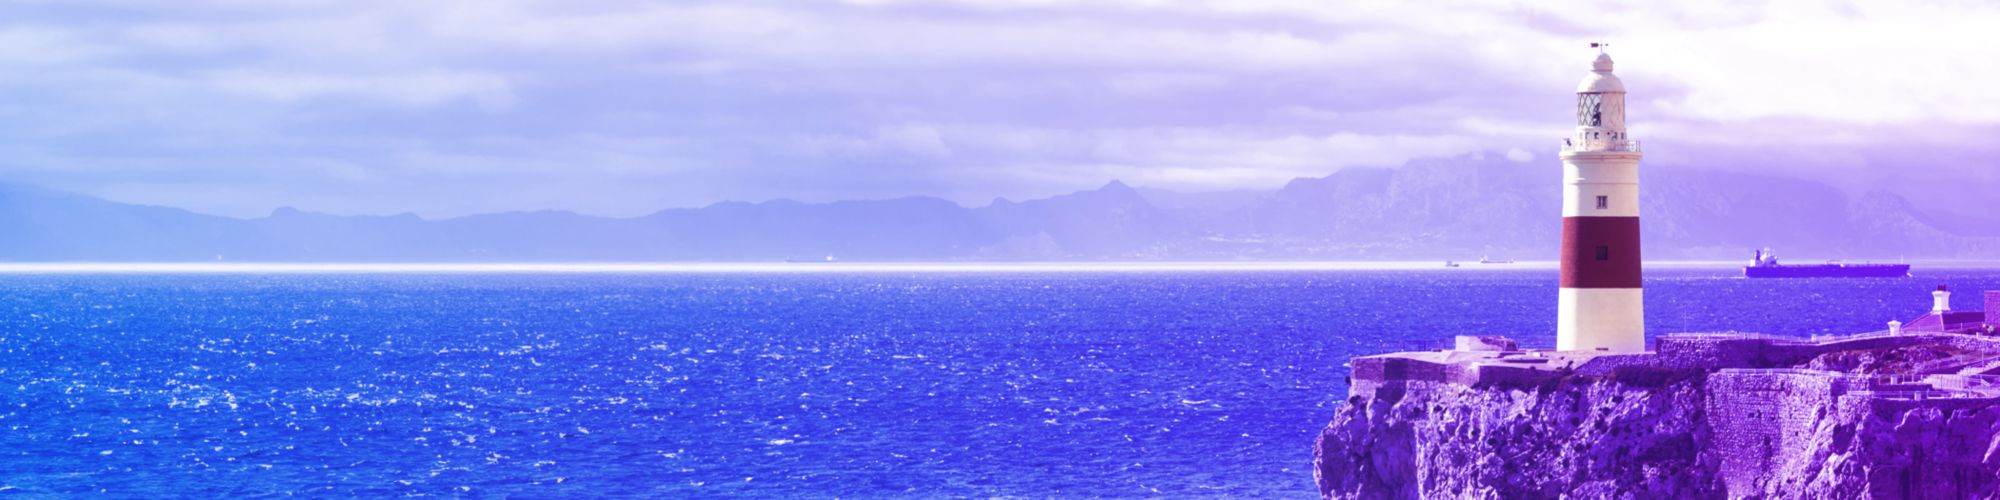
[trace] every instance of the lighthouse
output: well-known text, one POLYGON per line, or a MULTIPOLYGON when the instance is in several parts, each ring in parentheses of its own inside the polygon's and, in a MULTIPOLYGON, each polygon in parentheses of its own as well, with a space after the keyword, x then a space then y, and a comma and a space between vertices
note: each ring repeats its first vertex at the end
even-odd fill
POLYGON ((1591 44, 1601 50, 1577 90, 1575 133, 1564 143, 1559 155, 1563 163, 1563 196, 1558 315, 1558 350, 1638 352, 1645 349, 1640 259, 1640 231, 1637 172, 1642 154, 1638 143, 1627 135, 1625 118, 1626 90, 1613 71, 1613 62, 1600 44, 1591 44))

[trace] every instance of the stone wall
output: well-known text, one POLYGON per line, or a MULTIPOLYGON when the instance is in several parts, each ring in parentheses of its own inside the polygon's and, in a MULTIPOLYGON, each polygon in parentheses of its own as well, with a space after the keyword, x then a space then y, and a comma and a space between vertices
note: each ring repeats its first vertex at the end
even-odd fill
POLYGON ((1990 290, 1984 292, 1983 310, 1984 314, 1984 322, 1989 325, 2000 325, 2000 290, 1990 290))
POLYGON ((1758 370, 1724 370, 1710 376, 1706 388, 1706 418, 1715 437, 1713 450, 1721 462, 1721 478, 1732 496, 1755 496, 1771 486, 1767 481, 1779 478, 1797 478, 1806 475, 1802 469, 1810 465, 1799 463, 1817 428, 1844 389, 1843 379, 1821 372, 1758 370))

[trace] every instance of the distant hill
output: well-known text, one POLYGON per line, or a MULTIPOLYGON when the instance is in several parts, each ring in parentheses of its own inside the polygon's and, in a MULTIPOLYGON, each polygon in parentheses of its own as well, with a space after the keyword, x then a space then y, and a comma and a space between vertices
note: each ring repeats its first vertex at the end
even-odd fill
MULTIPOLYGON (((557 211, 502 213, 433 220, 413 216, 335 216, 282 208, 263 218, 245 219, 204 215, 172 208, 132 205, 26 186, 0 185, 0 261, 216 261, 469 262, 518 261, 771 261, 835 257, 851 261, 914 260, 1239 260, 1260 259, 1471 260, 1483 255, 1513 259, 1552 259, 1556 249, 1560 169, 1553 160, 1518 163, 1496 153, 1414 161, 1397 168, 1348 168, 1324 177, 1296 179, 1279 189, 1192 193, 1136 188, 1113 180, 1102 188, 1043 199, 968 207, 929 197, 825 203, 733 202, 627 218, 604 218, 557 211)), ((1642 171, 1643 229, 1648 259, 1741 259, 1756 247, 1774 246, 1793 259, 1987 258, 2000 257, 2000 227, 1980 216, 1922 212, 1897 195, 1877 190, 1854 198, 1826 184, 1797 179, 1655 166, 1642 171)))

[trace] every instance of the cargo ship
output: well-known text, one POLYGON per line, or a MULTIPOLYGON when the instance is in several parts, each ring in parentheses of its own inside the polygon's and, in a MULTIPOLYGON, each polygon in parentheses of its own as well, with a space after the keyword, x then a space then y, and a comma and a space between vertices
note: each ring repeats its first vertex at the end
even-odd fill
POLYGON ((1755 254, 1752 265, 1744 267, 1744 276, 1751 278, 1799 278, 1822 277, 1909 277, 1910 264, 1869 263, 1849 264, 1835 261, 1822 264, 1790 265, 1780 264, 1774 253, 1769 249, 1759 249, 1755 254))

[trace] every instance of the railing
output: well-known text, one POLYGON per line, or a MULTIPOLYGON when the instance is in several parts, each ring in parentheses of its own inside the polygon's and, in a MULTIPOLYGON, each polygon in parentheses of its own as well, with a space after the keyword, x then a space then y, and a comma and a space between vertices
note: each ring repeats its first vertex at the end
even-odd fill
POLYGON ((1921 373, 1888 373, 1882 374, 1853 375, 1853 379, 1864 381, 1872 386, 1912 385, 1919 384, 1929 384, 1935 376, 1921 373))
POLYGON ((1890 390, 1886 391, 1868 390, 1849 391, 1846 395, 1869 398, 1890 399, 1898 399, 1912 401, 1921 401, 1937 399, 1947 400, 1962 399, 1983 399, 1980 396, 1947 392, 1920 390, 1913 391, 1903 390, 1890 390))
POLYGON ((1996 380, 1994 376, 1978 375, 1931 375, 1924 380, 1938 389, 1993 394, 1996 389, 2000 389, 2000 380, 1996 380))
POLYGON ((1984 322, 1962 322, 1946 324, 1938 327, 1922 327, 1912 328, 1906 325, 1896 331, 1884 330, 1851 334, 1843 334, 1813 335, 1809 338, 1815 342, 1822 343, 1851 341, 1882 337, 1890 337, 1920 335, 1938 335, 1947 334, 1980 337, 1957 332, 1982 326, 1984 322))
POLYGON ((1571 138, 1565 140, 1561 152, 1565 154, 1579 152, 1641 152, 1641 141, 1625 139, 1581 139, 1571 138))
POLYGON ((1844 342, 1892 337, 1906 337, 1924 335, 1957 335, 1978 338, 1994 338, 1955 333, 1955 331, 1979 326, 1984 323, 1954 323, 1943 326, 1944 330, 1926 328, 1918 329, 1903 328, 1898 333, 1885 330, 1847 334, 1815 334, 1803 336, 1744 332, 1680 332, 1664 334, 1664 338, 1682 338, 1768 340, 1772 341, 1817 344, 1844 342))
POLYGON ((1778 342, 1803 343, 1811 343, 1816 340, 1794 335, 1786 335, 1750 332, 1678 332, 1665 334, 1663 338, 1725 339, 1742 340, 1764 340, 1778 342))
POLYGON ((1718 373, 1741 374, 1753 375, 1766 374, 1802 375, 1835 378, 1851 377, 1853 376, 1842 372, 1799 368, 1725 368, 1717 370, 1718 373))
POLYGON ((1906 336, 1921 333, 1938 333, 1936 332, 1903 330, 1899 333, 1895 333, 1888 330, 1878 330, 1878 331, 1849 334, 1815 334, 1810 336, 1811 341, 1817 343, 1827 343, 1851 341, 1885 337, 1906 336))

